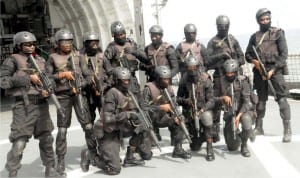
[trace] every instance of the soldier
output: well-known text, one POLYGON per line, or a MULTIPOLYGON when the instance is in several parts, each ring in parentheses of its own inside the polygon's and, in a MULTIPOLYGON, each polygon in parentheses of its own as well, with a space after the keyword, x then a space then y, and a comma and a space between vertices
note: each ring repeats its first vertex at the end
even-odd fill
POLYGON ((127 148, 127 152, 125 157, 123 166, 126 167, 132 166, 145 165, 144 160, 149 160, 152 156, 151 147, 140 152, 142 159, 137 159, 134 154, 144 142, 144 131, 137 129, 141 124, 138 118, 139 117, 134 104, 128 92, 130 80, 132 77, 131 72, 127 68, 121 67, 117 67, 113 69, 113 74, 114 84, 112 88, 108 90, 105 96, 105 101, 103 111, 102 120, 97 120, 94 127, 94 132, 98 142, 100 143, 102 148, 100 154, 93 158, 96 164, 99 168, 103 169, 106 174, 111 175, 119 174, 121 170, 120 155, 120 146, 124 147, 123 138, 132 136, 129 140, 129 145, 127 148))
POLYGON ((143 99, 141 103, 142 108, 147 112, 152 120, 153 126, 159 128, 168 127, 171 133, 171 137, 174 141, 175 146, 173 152, 172 157, 176 158, 191 159, 191 154, 185 151, 182 147, 182 143, 184 138, 184 134, 182 130, 179 125, 179 119, 172 115, 172 110, 169 102, 163 92, 166 87, 168 91, 175 102, 175 95, 173 90, 170 84, 171 74, 171 70, 166 66, 159 66, 155 68, 156 77, 155 75, 156 80, 152 82, 148 82, 145 86, 143 93, 143 99))
MULTIPOLYGON (((171 78, 175 76, 178 72, 179 68, 178 67, 178 61, 176 55, 176 53, 174 47, 170 44, 166 42, 163 42, 162 38, 163 36, 163 30, 161 26, 157 25, 153 25, 149 30, 150 35, 152 43, 145 47, 145 51, 148 58, 148 62, 144 64, 141 65, 141 70, 144 70, 147 78, 147 81, 150 82, 155 81, 155 68, 162 65, 167 66, 170 68, 171 72, 171 78)), ((162 141, 161 136, 158 128, 154 127, 154 130, 156 134, 159 141, 162 141)))
POLYGON ((120 66, 127 68, 130 70, 132 78, 130 81, 130 90, 139 97, 140 90, 140 86, 134 73, 138 70, 138 66, 139 62, 146 62, 147 60, 145 53, 142 50, 138 49, 138 47, 136 43, 130 39, 126 37, 126 32, 125 27, 120 21, 116 21, 111 24, 111 32, 112 36, 115 40, 109 44, 104 53, 104 57, 110 62, 112 67, 114 68, 120 66))
POLYGON ((284 79, 283 75, 287 74, 286 61, 288 54, 288 49, 286 41, 284 32, 282 29, 271 26, 271 11, 266 8, 262 8, 257 11, 256 15, 256 19, 260 29, 255 33, 251 37, 245 53, 247 62, 254 64, 254 70, 253 68, 254 78, 254 87, 257 91, 259 100, 257 107, 257 114, 255 130, 255 135, 264 135, 263 124, 263 119, 265 115, 266 107, 266 102, 268 99, 268 86, 267 79, 270 80, 275 90, 276 100, 279 106, 280 115, 282 119, 284 128, 283 138, 282 141, 285 142, 290 142, 292 133, 291 130, 291 115, 290 106, 288 102, 287 103, 288 88, 284 79), (262 76, 262 70, 261 65, 258 60, 258 57, 260 57, 263 64, 267 72, 267 76, 262 76), (257 49, 258 56, 256 56, 254 52, 253 47, 257 49))
MULTIPOLYGON (((205 62, 205 66, 209 69, 214 69, 213 79, 214 87, 214 96, 220 96, 221 88, 220 78, 223 74, 222 67, 223 64, 226 59, 233 59, 238 60, 239 66, 245 64, 244 55, 238 42, 233 35, 229 34, 230 21, 228 17, 224 15, 220 15, 216 18, 217 34, 218 35, 214 36, 208 43, 207 48, 208 57, 209 56, 205 62)), ((220 109, 215 107, 214 113, 216 113, 214 116, 214 133, 214 141, 219 141, 219 134, 220 109)))
MULTIPOLYGON (((36 38, 31 32, 23 31, 15 34, 13 41, 17 51, 17 53, 13 54, 8 58, 4 62, 1 66, 1 87, 6 90, 7 94, 13 96, 15 101, 14 105, 12 109, 13 115, 11 126, 11 132, 9 138, 12 143, 12 147, 7 156, 6 168, 9 172, 9 177, 17 177, 17 171, 21 168, 21 164, 20 164, 26 144, 33 134, 35 139, 39 139, 39 147, 41 159, 46 168, 45 173, 45 177, 55 177, 58 175, 54 168, 55 164, 55 159, 53 147, 53 137, 51 134, 54 128, 49 112, 49 106, 46 100, 48 96, 48 92, 40 89, 36 86, 42 84, 37 74, 27 72, 33 70, 28 60, 29 56, 35 53, 36 38)), ((45 69, 45 60, 36 54, 35 58, 36 62, 43 72, 45 69)))
POLYGON ((162 65, 167 66, 170 68, 171 72, 171 77, 174 77, 178 72, 178 64, 176 54, 174 47, 170 44, 166 42, 163 42, 162 38, 163 36, 163 30, 161 26, 157 25, 153 25, 149 30, 150 35, 152 43, 145 47, 145 50, 148 60, 147 64, 141 67, 142 70, 145 70, 147 78, 149 82, 155 81, 155 68, 162 65))
POLYGON ((224 62, 223 67, 224 74, 221 78, 222 87, 220 96, 217 100, 217 103, 224 106, 224 115, 223 119, 225 122, 224 133, 225 141, 230 152, 238 149, 241 139, 241 154, 245 157, 250 157, 251 155, 247 147, 247 142, 249 137, 253 142, 255 138, 253 135, 252 124, 252 119, 254 119, 254 112, 250 109, 254 107, 253 106, 250 96, 251 92, 249 79, 245 76, 238 73, 239 68, 239 64, 237 60, 229 59, 224 62), (238 126, 240 122, 242 126, 242 130, 239 134, 238 126))
MULTIPOLYGON (((57 121, 58 133, 56 139, 57 170, 61 176, 65 176, 65 157, 67 150, 67 129, 71 126, 72 112, 72 108, 73 106, 78 120, 85 133, 85 137, 87 144, 88 148, 94 148, 95 141, 93 140, 92 133, 92 126, 91 117, 89 112, 87 103, 85 95, 82 89, 88 84, 85 80, 82 75, 82 63, 77 52, 73 50, 72 46, 73 40, 73 35, 68 29, 62 29, 57 31, 55 35, 55 39, 58 46, 57 52, 50 55, 50 57, 46 64, 47 71, 51 77, 55 80, 56 84, 56 92, 58 99, 62 106, 65 110, 65 117, 58 113, 57 116, 57 121)), ((88 82, 91 80, 87 80, 88 82)))
POLYGON ((212 134, 213 116, 212 109, 214 106, 213 86, 209 74, 205 73, 202 65, 198 59, 192 56, 190 56, 185 60, 186 72, 182 77, 180 81, 178 90, 177 95, 177 100, 178 104, 183 106, 183 112, 188 121, 189 132, 192 137, 192 142, 190 145, 191 150, 195 151, 199 151, 201 146, 202 142, 207 142, 207 153, 206 158, 209 162, 215 159, 212 145, 213 140, 212 138, 212 134))
POLYGON ((184 28, 185 41, 180 42, 177 46, 176 49, 177 58, 180 59, 178 63, 179 63, 179 71, 181 72, 181 76, 183 76, 183 73, 186 69, 185 65, 185 61, 188 57, 193 56, 198 59, 201 64, 202 68, 204 65, 204 61, 207 56, 207 52, 206 47, 197 40, 196 39, 197 33, 197 29, 195 25, 193 24, 186 24, 184 28))
MULTIPOLYGON (((110 64, 104 57, 102 49, 99 44, 100 38, 98 34, 94 32, 86 32, 83 36, 83 40, 84 48, 80 52, 80 60, 82 61, 83 75, 89 81, 86 83, 91 83, 84 88, 86 93, 87 101, 89 107, 89 111, 91 115, 91 122, 93 125, 96 117, 96 110, 97 108, 99 115, 104 101, 104 93, 108 87, 109 83, 108 78, 108 73, 111 69, 110 64)), ((92 157, 97 154, 97 148, 95 147, 93 148, 88 148, 90 153, 89 154, 87 149, 82 150, 81 157, 81 164, 80 162, 81 167, 84 172, 88 171, 90 162, 87 159, 88 154, 92 157)), ((96 146, 96 144, 91 144, 96 146)))

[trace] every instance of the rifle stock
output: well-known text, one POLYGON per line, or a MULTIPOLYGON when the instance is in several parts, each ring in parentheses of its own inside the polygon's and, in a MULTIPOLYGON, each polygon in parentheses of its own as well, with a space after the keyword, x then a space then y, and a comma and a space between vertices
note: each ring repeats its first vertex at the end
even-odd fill
POLYGON ((180 115, 174 103, 173 102, 171 97, 166 87, 164 90, 164 94, 165 94, 169 102, 169 103, 171 106, 173 113, 174 115, 175 113, 176 118, 178 118, 180 122, 180 126, 189 142, 190 143, 192 143, 192 141, 189 135, 189 133, 186 127, 184 119, 181 113, 180 115))
POLYGON ((252 48, 255 54, 257 59, 260 64, 260 66, 262 70, 261 71, 262 73, 260 74, 264 76, 265 77, 266 77, 268 84, 269 87, 274 96, 274 99, 277 100, 277 97, 276 92, 271 81, 268 77, 268 73, 258 54, 256 49, 255 46, 252 46, 252 48))
POLYGON ((79 73, 77 71, 76 73, 76 68, 75 63, 73 57, 73 53, 72 53, 69 59, 71 64, 71 69, 74 75, 74 79, 75 78, 73 91, 76 95, 76 99, 80 110, 83 115, 84 115, 85 110, 84 109, 83 105, 82 90, 82 86, 81 77, 79 73))
POLYGON ((46 74, 42 71, 41 71, 34 58, 31 54, 29 57, 30 61, 33 65, 33 66, 37 72, 39 76, 42 83, 42 88, 48 92, 50 97, 54 103, 56 107, 58 112, 59 112, 62 117, 65 117, 64 109, 61 106, 54 92, 54 88, 50 80, 46 74))

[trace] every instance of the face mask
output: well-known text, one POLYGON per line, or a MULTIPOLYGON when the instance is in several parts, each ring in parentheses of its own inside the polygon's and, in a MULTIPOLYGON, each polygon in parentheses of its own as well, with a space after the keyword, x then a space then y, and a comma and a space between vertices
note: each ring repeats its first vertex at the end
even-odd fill
POLYGON ((262 32, 266 32, 271 26, 271 22, 267 24, 260 24, 260 29, 262 32))
POLYGON ((126 38, 115 38, 114 40, 117 44, 122 45, 124 45, 126 41, 126 38))
POLYGON ((95 56, 97 52, 98 49, 96 48, 86 48, 86 52, 88 56, 95 56))
POLYGON ((236 75, 232 75, 234 76, 225 76, 226 80, 231 83, 236 79, 236 75))

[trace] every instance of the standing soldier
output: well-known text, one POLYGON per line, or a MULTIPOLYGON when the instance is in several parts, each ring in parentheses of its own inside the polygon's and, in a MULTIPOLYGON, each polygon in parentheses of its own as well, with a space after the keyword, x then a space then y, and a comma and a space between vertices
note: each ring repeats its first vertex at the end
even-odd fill
POLYGON ((192 138, 192 142, 190 145, 191 150, 196 151, 200 150, 202 142, 207 141, 207 152, 206 159, 209 161, 215 160, 212 144, 213 141, 212 136, 213 116, 212 109, 214 105, 213 85, 209 75, 205 73, 202 65, 199 60, 192 56, 190 56, 185 60, 186 72, 182 77, 180 81, 178 90, 177 95, 177 100, 178 104, 183 106, 183 112, 185 116, 188 120, 189 132, 192 138), (204 130, 204 133, 200 130, 204 130))
MULTIPOLYGON (((238 61, 239 66, 245 64, 244 55, 238 42, 232 34, 228 34, 230 25, 230 21, 228 17, 224 15, 220 15, 216 18, 217 34, 209 41, 207 46, 208 58, 205 62, 206 67, 209 69, 214 69, 213 79, 214 87, 214 96, 220 96, 221 88, 221 84, 220 79, 224 72, 222 69, 223 63, 228 59, 234 59, 238 61)), ((220 113, 220 109, 216 108, 214 111, 215 115, 214 116, 214 133, 214 141, 219 141, 219 131, 220 113)))
POLYGON ((195 25, 193 24, 186 24, 184 28, 185 41, 182 42, 176 47, 176 51, 177 57, 179 60, 179 71, 181 72, 181 76, 182 76, 186 69, 185 64, 185 60, 189 58, 190 56, 194 56, 200 63, 203 68, 204 64, 204 60, 206 60, 207 51, 204 45, 202 44, 197 40, 196 39, 197 33, 197 29, 195 25))
MULTIPOLYGON (((173 78, 178 72, 178 61, 174 47, 170 44, 166 42, 163 42, 162 38, 163 36, 163 30, 161 26, 157 25, 153 25, 149 30, 150 35, 152 43, 147 46, 146 46, 145 50, 148 60, 148 61, 145 65, 141 65, 141 69, 144 70, 147 77, 147 81, 150 82, 155 81, 155 68, 158 66, 168 66, 171 71, 171 78, 173 78)), ((156 134, 159 141, 161 141, 161 136, 159 133, 159 129, 154 127, 154 130, 156 134)))
POLYGON ((222 88, 221 90, 220 97, 218 97, 217 102, 219 105, 223 105, 224 113, 223 121, 225 121, 224 133, 225 141, 227 145, 229 151, 237 150, 241 143, 241 154, 245 157, 250 157, 251 155, 247 147, 247 142, 249 138, 254 141, 252 126, 252 119, 254 119, 254 112, 252 111, 253 105, 250 97, 251 93, 250 84, 249 79, 245 76, 239 74, 239 64, 237 60, 229 59, 224 62, 223 66, 224 76, 221 77, 222 88), (242 130, 239 134, 238 126, 240 122, 242 126, 242 130))
POLYGON ((104 53, 104 57, 108 60, 113 68, 120 66, 123 67, 128 68, 131 74, 132 78, 130 81, 130 90, 139 97, 140 95, 140 86, 134 73, 138 70, 138 66, 139 62, 146 62, 147 60, 145 53, 142 50, 138 49, 137 45, 132 39, 126 38, 126 31, 124 26, 120 21, 116 21, 111 24, 111 32, 112 36, 115 40, 109 44, 104 53))
POLYGON ((55 35, 55 39, 58 46, 57 52, 50 55, 50 57, 46 65, 47 71, 52 77, 56 83, 56 92, 58 99, 65 110, 65 117, 58 113, 57 118, 58 133, 56 139, 57 170, 61 176, 65 176, 65 157, 67 150, 67 137, 66 139, 67 129, 71 126, 72 112, 72 108, 73 106, 78 120, 85 133, 85 137, 87 144, 88 148, 94 148, 95 143, 92 136, 92 124, 90 115, 86 99, 82 90, 86 85, 91 83, 86 83, 82 76, 81 62, 79 58, 79 54, 74 51, 72 47, 73 39, 73 35, 68 29, 62 29, 57 31, 55 35))
POLYGON ((265 8, 257 10, 256 19, 259 26, 260 30, 253 34, 250 39, 246 52, 246 58, 247 62, 255 64, 253 69, 254 77, 254 87, 257 91, 259 100, 257 107, 257 114, 255 130, 256 135, 264 135, 263 126, 263 119, 265 115, 266 107, 266 102, 268 99, 268 89, 271 90, 271 86, 273 86, 273 95, 275 92, 276 101, 279 106, 280 115, 282 119, 284 128, 283 142, 291 142, 291 115, 290 106, 288 102, 287 103, 288 88, 285 82, 283 75, 287 74, 287 65, 286 61, 288 54, 288 49, 286 41, 284 32, 281 28, 271 27, 271 11, 265 8), (267 75, 263 74, 263 67, 264 67, 266 71, 267 75), (255 53, 254 49, 256 49, 258 56, 255 53), (271 84, 272 85, 268 85, 268 79, 271 84), (262 63, 258 59, 260 58, 262 63))
MULTIPOLYGON (((94 32, 86 32, 83 36, 83 40, 84 48, 80 52, 80 59, 82 63, 83 72, 82 70, 83 75, 88 81, 89 85, 87 85, 84 89, 86 93, 87 101, 89 107, 89 111, 91 115, 91 122, 93 125, 96 117, 96 110, 97 108, 99 115, 104 101, 104 93, 108 85, 108 79, 107 75, 110 68, 110 64, 106 59, 105 61, 102 49, 99 44, 100 38, 98 34, 94 32)), ((88 155, 94 157, 97 153, 97 147, 92 147, 94 148, 88 147, 90 148, 82 150, 81 157, 81 167, 84 172, 88 171, 90 162, 88 160, 88 155)), ((98 144, 91 144, 88 146, 95 146, 98 144)))
POLYGON ((178 63, 175 50, 173 46, 167 42, 163 42, 162 38, 163 36, 163 30, 161 26, 157 25, 153 25, 149 30, 150 35, 152 43, 145 47, 145 51, 148 59, 148 63, 146 65, 142 66, 142 70, 145 70, 147 77, 148 81, 151 82, 155 80, 155 68, 158 66, 167 66, 170 68, 171 72, 171 77, 174 77, 178 72, 178 63))
POLYGON ((173 90, 170 84, 171 76, 171 70, 166 66, 159 66, 155 68, 156 77, 155 75, 156 80, 152 82, 148 82, 145 87, 143 93, 143 100, 141 104, 143 109, 147 112, 152 120, 153 126, 159 128, 168 127, 171 133, 172 140, 174 140, 174 144, 175 146, 173 152, 172 157, 176 158, 191 159, 191 154, 186 152, 182 147, 182 143, 184 139, 184 131, 180 128, 179 124, 181 124, 179 120, 176 116, 171 113, 173 113, 170 103, 165 96, 164 89, 167 89, 171 97, 175 102, 175 95, 173 90))
POLYGON ((132 77, 131 72, 127 68, 119 67, 113 68, 113 74, 114 84, 112 88, 108 90, 105 96, 105 102, 103 108, 103 120, 97 120, 94 129, 95 135, 102 148, 100 154, 93 158, 96 164, 99 168, 103 169, 106 174, 111 175, 119 174, 121 170, 120 155, 120 146, 124 147, 123 138, 132 136, 129 140, 129 145, 127 148, 127 152, 125 157, 123 167, 143 165, 145 164, 143 159, 150 159, 152 155, 151 146, 141 154, 142 159, 137 159, 134 154, 144 142, 144 133, 143 129, 137 129, 141 124, 138 117, 137 109, 129 93, 129 84, 132 77))
MULTIPOLYGON (((32 33, 25 31, 16 33, 14 37, 14 42, 17 52, 16 54, 12 54, 1 66, 1 87, 6 90, 7 94, 13 96, 15 100, 12 110, 13 114, 13 118, 11 126, 11 132, 9 138, 12 143, 12 147, 7 156, 6 168, 9 172, 9 177, 16 177, 18 169, 22 168, 20 164, 26 144, 33 134, 35 139, 39 139, 39 144, 40 154, 43 164, 46 168, 45 177, 55 177, 58 175, 55 170, 55 159, 53 147, 53 137, 51 134, 54 128, 49 112, 49 106, 46 99, 49 93, 48 92, 37 87, 41 85, 41 81, 38 74, 28 72, 34 70, 27 58, 35 52, 36 38, 32 33)), ((41 71, 45 71, 45 60, 37 55, 34 58, 41 71)))

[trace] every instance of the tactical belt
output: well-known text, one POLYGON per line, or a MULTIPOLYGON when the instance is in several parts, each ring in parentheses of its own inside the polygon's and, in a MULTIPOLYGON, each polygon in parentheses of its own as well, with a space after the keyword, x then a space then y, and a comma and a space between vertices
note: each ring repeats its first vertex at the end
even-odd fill
MULTIPOLYGON (((36 95, 28 95, 28 98, 29 104, 37 105, 39 104, 43 104, 47 102, 47 100, 46 99, 41 97, 42 96, 36 95)), ((24 97, 22 96, 16 96, 15 98, 15 102, 24 102, 24 97)))

